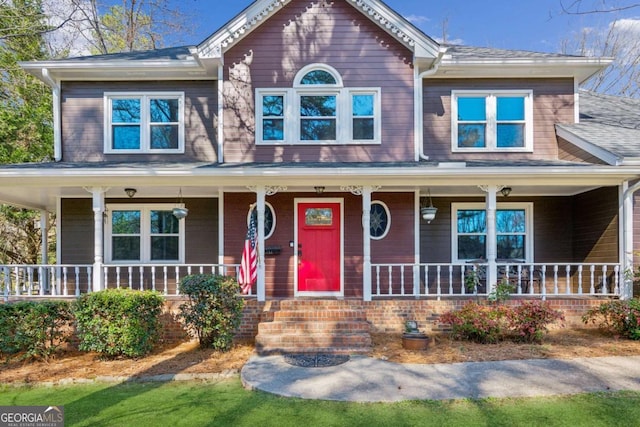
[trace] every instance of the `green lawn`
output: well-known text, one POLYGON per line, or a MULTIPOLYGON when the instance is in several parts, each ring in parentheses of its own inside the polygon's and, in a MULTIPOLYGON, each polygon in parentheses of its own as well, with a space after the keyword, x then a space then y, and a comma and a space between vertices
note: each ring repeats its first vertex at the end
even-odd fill
POLYGON ((100 384, 52 387, 4 387, 0 389, 0 405, 64 405, 66 426, 252 426, 305 426, 466 426, 595 426, 640 425, 640 392, 601 393, 549 398, 463 400, 451 401, 416 401, 388 404, 368 404, 289 399, 243 389, 238 379, 211 383, 189 382, 122 384, 100 384))

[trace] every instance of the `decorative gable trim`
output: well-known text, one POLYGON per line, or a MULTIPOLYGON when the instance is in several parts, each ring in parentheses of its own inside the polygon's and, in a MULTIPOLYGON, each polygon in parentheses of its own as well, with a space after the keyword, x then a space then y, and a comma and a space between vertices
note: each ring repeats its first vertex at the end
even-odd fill
MULTIPOLYGON (((347 0, 353 7, 412 51, 418 62, 426 62, 430 64, 438 55, 439 45, 383 3, 377 0, 347 0)), ((287 5, 292 0, 263 0, 254 3, 226 25, 198 46, 198 57, 205 59, 221 59, 224 52, 287 5)))
POLYGON ((223 51, 248 34, 256 27, 273 15, 292 0, 269 0, 267 1, 259 1, 250 6, 243 12, 234 19, 225 27, 221 29, 199 45, 199 56, 202 58, 220 58, 223 51))

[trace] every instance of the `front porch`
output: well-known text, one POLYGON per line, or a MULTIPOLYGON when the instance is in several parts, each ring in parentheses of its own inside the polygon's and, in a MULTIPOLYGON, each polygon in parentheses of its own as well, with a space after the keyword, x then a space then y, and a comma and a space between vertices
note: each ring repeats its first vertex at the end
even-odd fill
MULTIPOLYGON (((513 287, 512 295, 532 298, 563 297, 611 297, 616 298, 630 294, 632 283, 624 274, 620 263, 545 263, 499 262, 492 266, 485 262, 469 264, 449 263, 389 264, 372 264, 369 283, 365 282, 360 295, 370 294, 372 299, 409 298, 426 300, 468 296, 485 297, 491 292, 491 284, 487 284, 487 269, 494 268, 493 277, 508 281, 513 287), (474 284, 469 280, 471 276, 478 278, 474 284)), ((0 288, 5 301, 15 298, 48 297, 77 297, 82 294, 106 288, 123 288, 158 291, 165 296, 180 296, 178 283, 185 275, 206 273, 237 277, 239 264, 199 264, 177 265, 157 264, 103 265, 96 276, 93 264, 79 265, 0 265, 0 288), (101 279, 96 288, 96 277, 101 279)), ((247 298, 256 298, 260 293, 259 287, 264 285, 259 282, 251 288, 247 298)))

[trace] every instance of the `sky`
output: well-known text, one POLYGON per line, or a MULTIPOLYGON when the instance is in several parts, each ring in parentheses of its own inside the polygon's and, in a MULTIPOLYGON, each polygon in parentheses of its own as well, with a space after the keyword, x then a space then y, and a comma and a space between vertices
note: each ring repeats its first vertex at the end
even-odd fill
MULTIPOLYGON (((536 51, 541 52, 560 52, 564 41, 575 40, 583 28, 606 28, 608 24, 616 18, 640 19, 640 7, 615 14, 603 14, 569 15, 562 12, 562 1, 566 6, 574 0, 385 0, 386 4, 411 22, 428 35, 440 42, 443 38, 443 28, 446 28, 447 42, 474 46, 536 51)), ((192 16, 193 34, 186 37, 177 44, 198 44, 251 4, 252 0, 172 0, 175 6, 192 16)), ((605 0, 584 0, 585 7, 605 0)), ((609 6, 617 0, 607 0, 609 6)))

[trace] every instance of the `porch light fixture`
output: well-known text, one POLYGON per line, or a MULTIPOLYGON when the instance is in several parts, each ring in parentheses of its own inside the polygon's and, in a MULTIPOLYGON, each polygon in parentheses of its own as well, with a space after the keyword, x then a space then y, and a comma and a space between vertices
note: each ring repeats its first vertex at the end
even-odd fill
POLYGON ((127 195, 129 198, 133 198, 137 192, 138 191, 134 188, 125 188, 124 190, 127 195))
POLYGON ((324 193, 325 187, 323 186, 315 186, 314 189, 317 195, 320 195, 324 193))
POLYGON ((512 188, 507 186, 505 187, 504 187, 500 190, 501 194, 505 197, 509 196, 510 192, 511 194, 512 188))
POLYGON ((433 206, 431 197, 430 192, 428 189, 429 207, 425 204, 422 205, 420 209, 421 215, 423 219, 429 223, 436 218, 437 208, 433 206))
MULTIPOLYGON (((188 214, 188 209, 184 207, 176 206, 178 207, 173 208, 172 212, 175 217, 179 220, 184 219, 188 214)), ((181 187, 178 196, 178 204, 181 205, 183 204, 181 187)))

